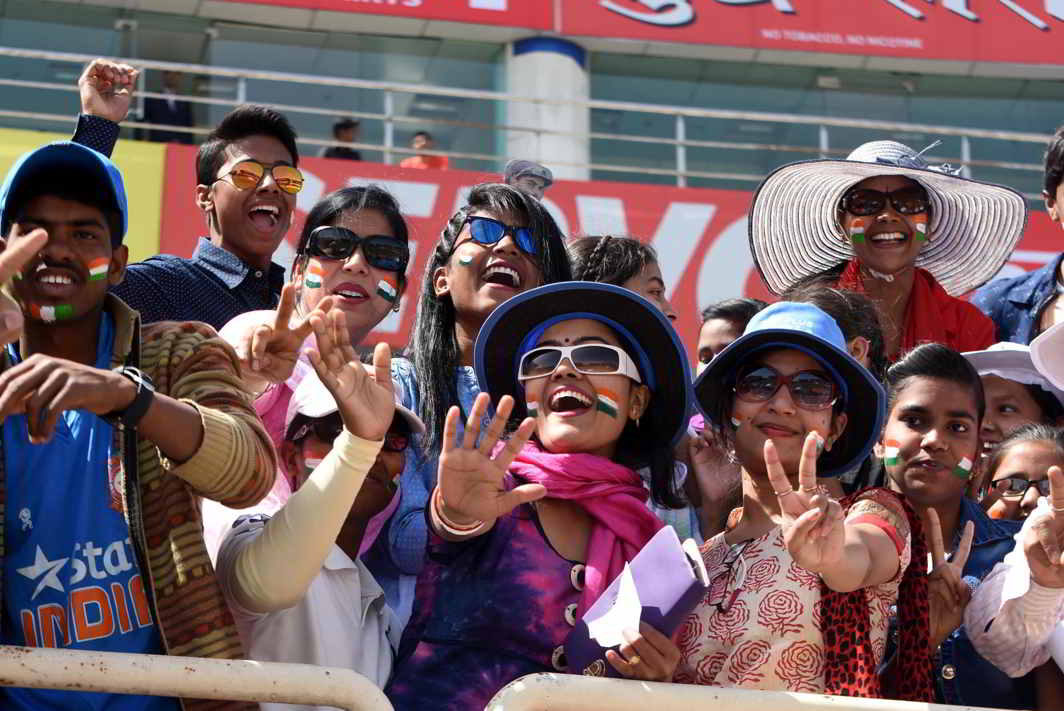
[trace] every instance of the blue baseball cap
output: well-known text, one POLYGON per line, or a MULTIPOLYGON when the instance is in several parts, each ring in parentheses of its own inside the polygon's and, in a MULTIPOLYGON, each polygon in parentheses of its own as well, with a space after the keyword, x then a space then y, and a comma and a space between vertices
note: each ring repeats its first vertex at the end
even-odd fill
POLYGON ((835 320, 825 312, 812 304, 795 302, 778 302, 763 309, 749 321, 743 335, 714 357, 695 381, 694 387, 698 408, 707 419, 714 420, 722 399, 729 397, 734 388, 737 371, 749 358, 759 352, 777 349, 795 349, 810 355, 826 369, 839 387, 847 420, 845 431, 832 447, 821 454, 818 460, 817 475, 821 477, 837 476, 856 467, 868 456, 878 439, 886 417, 886 395, 882 386, 866 368, 850 355, 844 335, 835 320))
POLYGON ((48 173, 63 171, 68 175, 81 176, 87 184, 95 186, 112 202, 112 206, 121 216, 121 234, 111 235, 112 245, 116 247, 121 244, 128 227, 128 207, 123 178, 117 166, 106 156, 86 146, 69 141, 59 141, 44 145, 19 157, 8 172, 0 191, 0 234, 6 236, 15 217, 9 210, 21 200, 20 189, 27 181, 48 173))

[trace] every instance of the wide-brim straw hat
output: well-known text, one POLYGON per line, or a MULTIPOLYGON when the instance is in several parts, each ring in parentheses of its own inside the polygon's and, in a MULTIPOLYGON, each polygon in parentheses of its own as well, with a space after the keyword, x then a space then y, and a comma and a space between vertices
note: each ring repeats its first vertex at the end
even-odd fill
POLYGON ((848 189, 865 179, 885 175, 899 175, 916 181, 927 191, 931 205, 929 239, 916 259, 916 266, 928 270, 948 293, 957 297, 986 283, 1001 269, 1022 236, 1028 215, 1023 195, 1008 187, 962 178, 947 166, 932 167, 913 149, 895 141, 874 141, 858 147, 844 160, 820 160, 802 161, 782 166, 765 178, 755 194, 749 217, 749 238, 751 253, 763 280, 770 290, 778 295, 805 278, 816 275, 856 256, 838 221, 838 205, 848 189))

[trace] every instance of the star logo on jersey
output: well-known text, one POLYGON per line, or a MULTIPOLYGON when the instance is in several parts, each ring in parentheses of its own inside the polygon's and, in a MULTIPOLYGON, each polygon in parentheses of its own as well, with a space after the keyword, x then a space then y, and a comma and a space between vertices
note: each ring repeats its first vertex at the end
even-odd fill
POLYGON ((17 569, 18 573, 32 580, 40 579, 31 597, 32 601, 46 587, 52 588, 62 593, 64 589, 58 578, 59 571, 70 558, 65 558, 49 561, 38 544, 36 549, 36 556, 33 565, 17 569))

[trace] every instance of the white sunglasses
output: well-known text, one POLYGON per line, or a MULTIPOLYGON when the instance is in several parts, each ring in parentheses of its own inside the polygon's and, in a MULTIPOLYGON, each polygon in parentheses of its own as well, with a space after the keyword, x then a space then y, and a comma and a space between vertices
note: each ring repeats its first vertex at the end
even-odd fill
POLYGON ((545 346, 534 348, 523 355, 518 366, 518 380, 523 381, 552 375, 564 359, 568 359, 574 369, 578 372, 590 375, 603 375, 620 374, 628 377, 638 383, 642 382, 635 364, 629 355, 620 347, 607 344, 581 344, 572 346, 545 346))

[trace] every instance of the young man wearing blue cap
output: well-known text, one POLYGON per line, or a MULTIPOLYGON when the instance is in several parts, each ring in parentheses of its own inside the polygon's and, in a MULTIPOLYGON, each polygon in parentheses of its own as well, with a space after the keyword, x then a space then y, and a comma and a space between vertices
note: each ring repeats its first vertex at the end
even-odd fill
MULTIPOLYGON (((37 248, 0 301, 4 322, 17 303, 25 320, 21 332, 10 331, 0 367, 0 500, 4 501, 0 641, 5 644, 229 658, 242 657, 241 645, 204 548, 198 510, 200 496, 238 507, 249 506, 263 497, 274 480, 275 454, 240 385, 236 355, 204 324, 166 322, 141 329, 138 315, 107 289, 123 280, 126 264, 127 203, 121 174, 109 159, 82 145, 60 141, 27 153, 15 163, 0 189, 0 226, 6 250, 22 250, 28 242, 37 248)), ((68 692, 7 688, 0 695, 4 709, 70 708, 179 709, 176 699, 116 695, 91 699, 68 692)), ((200 708, 196 701, 184 701, 184 709, 200 708)))

